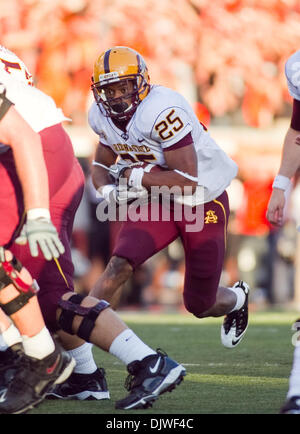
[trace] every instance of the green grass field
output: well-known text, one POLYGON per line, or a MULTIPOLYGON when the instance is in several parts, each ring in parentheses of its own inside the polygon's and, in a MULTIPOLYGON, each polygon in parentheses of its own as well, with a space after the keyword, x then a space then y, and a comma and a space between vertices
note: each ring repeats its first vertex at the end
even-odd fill
POLYGON ((220 342, 220 332, 221 318, 199 320, 188 314, 173 314, 121 313, 122 317, 133 330, 146 342, 154 348, 162 348, 173 358, 182 363, 188 371, 183 383, 172 392, 162 395, 154 404, 153 408, 146 410, 137 410, 129 412, 114 409, 114 402, 128 394, 123 385, 127 374, 125 366, 114 357, 96 348, 94 350, 96 362, 106 370, 111 399, 103 401, 45 401, 37 408, 29 413, 34 414, 159 414, 163 415, 206 414, 277 414, 286 395, 294 348, 291 340, 294 333, 291 329, 291 325, 300 315, 296 312, 269 312, 251 313, 249 327, 243 342, 233 350, 225 349, 220 342))

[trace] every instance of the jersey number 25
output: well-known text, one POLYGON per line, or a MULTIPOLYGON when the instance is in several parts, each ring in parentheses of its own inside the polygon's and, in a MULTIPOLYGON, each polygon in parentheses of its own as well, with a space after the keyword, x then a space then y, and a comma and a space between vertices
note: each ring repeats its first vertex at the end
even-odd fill
POLYGON ((172 109, 165 119, 155 125, 155 129, 158 133, 162 140, 166 140, 174 136, 174 132, 178 132, 184 125, 180 117, 176 116, 174 117, 175 110, 173 109, 172 109))

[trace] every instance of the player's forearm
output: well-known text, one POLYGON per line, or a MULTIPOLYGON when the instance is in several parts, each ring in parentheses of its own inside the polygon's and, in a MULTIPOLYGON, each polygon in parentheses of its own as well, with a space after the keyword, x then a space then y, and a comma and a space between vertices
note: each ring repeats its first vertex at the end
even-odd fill
POLYGON ((107 147, 101 144, 100 142, 96 150, 94 161, 92 167, 92 181, 94 186, 97 190, 102 187, 108 184, 111 184, 112 182, 106 169, 96 164, 98 163, 102 164, 108 168, 113 164, 114 164, 116 159, 116 155, 107 147))
POLYGON ((191 188, 193 194, 195 190, 198 183, 194 180, 188 178, 173 171, 162 171, 164 172, 148 173, 144 173, 142 180, 142 185, 150 191, 151 186, 165 186, 169 188, 178 187, 182 190, 186 187, 191 188))
POLYGON ((297 136, 299 136, 300 132, 293 129, 289 128, 285 137, 280 168, 279 170, 279 174, 287 177, 291 179, 295 174, 297 170, 300 166, 300 147, 295 144, 295 140, 297 136))
POLYGON ((108 175, 108 172, 104 169, 100 167, 93 167, 92 170, 92 180, 93 184, 96 189, 97 190, 105 185, 109 184, 113 183, 112 182, 108 175))

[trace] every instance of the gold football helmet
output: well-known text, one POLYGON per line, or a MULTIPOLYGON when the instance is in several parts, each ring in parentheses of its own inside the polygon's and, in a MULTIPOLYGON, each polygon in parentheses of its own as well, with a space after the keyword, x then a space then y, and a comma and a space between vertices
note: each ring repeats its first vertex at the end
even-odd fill
POLYGON ((150 80, 146 64, 142 56, 134 50, 128 47, 116 46, 104 52, 99 56, 94 65, 94 73, 92 79, 92 89, 96 102, 101 110, 100 103, 108 116, 122 121, 130 119, 140 102, 148 95, 150 88, 150 80), (110 86, 122 82, 129 92, 123 96, 113 97, 107 90, 110 86), (127 84, 131 81, 131 85, 127 84))

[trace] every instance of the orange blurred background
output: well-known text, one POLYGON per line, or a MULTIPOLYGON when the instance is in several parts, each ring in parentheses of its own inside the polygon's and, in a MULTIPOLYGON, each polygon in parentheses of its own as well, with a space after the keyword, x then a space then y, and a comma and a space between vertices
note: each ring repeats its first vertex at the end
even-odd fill
POLYGON ((277 117, 286 113, 286 105, 290 102, 284 78, 284 64, 289 55, 300 48, 300 2, 296 0, 199 0, 141 0, 137 2, 130 0, 9 0, 0 0, 0 29, 1 43, 17 53, 25 62, 35 77, 38 87, 51 95, 69 116, 79 123, 88 103, 90 79, 94 60, 104 50, 114 45, 128 45, 137 50, 144 56, 150 70, 152 81, 178 89, 197 105, 197 109, 206 122, 209 117, 205 107, 212 118, 218 118, 238 112, 245 124, 256 127, 266 127, 277 117))
POLYGON ((77 157, 91 158, 97 139, 87 126, 87 112, 92 100, 90 85, 94 62, 101 52, 115 45, 125 45, 134 48, 144 56, 149 70, 152 83, 161 84, 175 89, 182 93, 194 107, 200 121, 209 126, 210 133, 216 140, 238 163, 240 187, 234 186, 231 193, 233 217, 230 229, 233 234, 262 237, 269 235, 270 227, 265 218, 265 212, 270 192, 272 180, 279 167, 283 138, 288 127, 291 110, 291 98, 288 93, 284 71, 284 65, 288 57, 300 48, 300 4, 299 0, 116 0, 0 0, 0 43, 20 56, 34 76, 37 87, 51 95, 67 116, 72 117, 72 124, 67 127, 71 135, 77 157))

